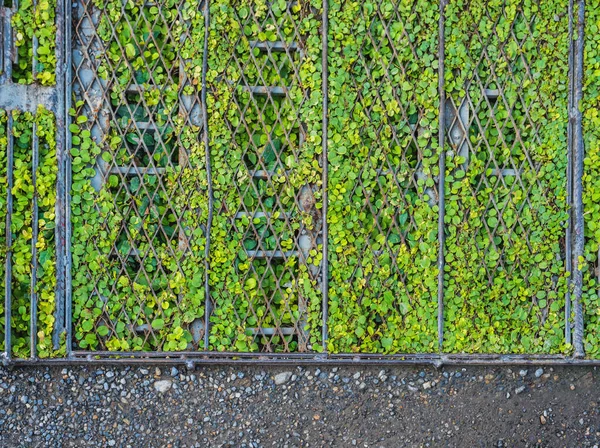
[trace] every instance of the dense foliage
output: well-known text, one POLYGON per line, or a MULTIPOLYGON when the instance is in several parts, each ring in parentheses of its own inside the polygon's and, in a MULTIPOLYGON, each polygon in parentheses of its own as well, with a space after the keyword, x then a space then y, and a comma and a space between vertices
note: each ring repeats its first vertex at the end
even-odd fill
POLYGON ((56 0, 24 0, 19 2, 19 7, 12 19, 13 35, 18 54, 18 63, 13 66, 13 78, 14 82, 29 84, 37 81, 43 85, 53 85, 55 81, 56 55, 55 51, 56 43, 56 27, 55 22, 56 0))
MULTIPOLYGON (((328 188, 329 261, 328 348, 329 352, 402 353, 437 352, 439 188, 445 191, 444 352, 493 353, 571 353, 564 341, 564 307, 569 275, 565 266, 565 234, 568 217, 567 191, 568 15, 562 2, 531 0, 451 0, 446 8, 444 89, 448 99, 446 128, 440 130, 438 0, 330 0, 328 43, 328 184, 323 186, 322 121, 322 0, 211 0, 209 30, 204 29, 203 1, 88 0, 80 9, 97 23, 94 31, 74 33, 86 52, 76 62, 98 74, 95 84, 76 77, 81 98, 71 109, 73 341, 79 349, 120 351, 163 350, 267 351, 271 352, 322 351, 322 305, 323 191, 328 188), (208 152, 205 147, 201 102, 203 63, 206 56, 208 152), (214 215, 210 223, 208 158, 211 164, 214 215), (443 150, 446 158, 445 184, 440 186, 439 161, 443 150), (208 346, 204 344, 206 308, 210 310, 208 346), (439 148, 440 131, 445 133, 446 147, 439 148), (206 305, 205 280, 211 291, 206 305)), ((33 214, 32 147, 34 129, 39 139, 38 198, 39 204, 37 346, 40 356, 59 356, 50 346, 55 306, 56 125, 52 114, 40 109, 37 114, 12 113, 14 150, 12 311, 13 355, 28 357, 33 214)), ((584 130, 586 149, 584 188, 586 239, 584 278, 585 347, 589 357, 598 357, 600 253, 600 90, 599 11, 590 5, 586 19, 584 130)), ((55 0, 24 0, 12 20, 20 59, 13 71, 14 82, 55 84, 55 0)), ((6 262, 7 113, 0 111, 0 262, 6 262)))
POLYGON ((329 174, 330 302, 329 314, 330 350, 338 352, 398 352, 435 351, 437 344, 437 195, 434 178, 438 175, 438 75, 437 71, 438 17, 437 1, 399 2, 396 6, 391 2, 333 1, 330 5, 330 82, 329 174))
POLYGON ((284 0, 273 2, 270 9, 265 1, 241 1, 219 0, 211 2, 208 81, 209 85, 208 110, 215 205, 215 216, 212 227, 210 283, 214 309, 211 319, 210 347, 219 350, 258 351, 290 351, 311 349, 320 350, 320 312, 321 296, 316 279, 321 257, 321 244, 316 240, 321 224, 320 212, 322 167, 319 162, 321 150, 321 41, 319 30, 321 13, 319 0, 288 5, 284 0), (283 87, 289 91, 285 96, 256 96, 247 91, 250 86, 283 87), (299 49, 280 52, 249 47, 255 41, 281 42, 299 49), (292 328, 293 334, 257 334, 252 329, 275 327, 292 328), (278 251, 290 253, 283 257, 260 258, 248 255, 248 251, 278 251), (312 235, 309 252, 303 256, 297 253, 302 235, 312 235), (314 207, 303 206, 300 191, 310 189, 314 207), (311 329, 310 342, 298 336, 311 329), (265 172, 263 176, 252 175, 258 171, 265 172))
POLYGON ((468 133, 468 161, 454 148, 447 159, 446 190, 445 351, 472 352, 554 353, 569 350, 564 345, 564 301, 566 286, 564 239, 567 216, 566 189, 566 142, 568 86, 568 17, 560 3, 513 0, 455 0, 448 5, 446 24, 446 92, 456 107, 466 98, 469 112, 468 133), (500 91, 499 98, 484 95, 486 89, 500 91), (502 175, 498 170, 512 170, 502 175))
POLYGON ((200 127, 192 125, 180 110, 179 97, 185 95, 196 99, 202 62, 203 18, 199 11, 199 2, 186 3, 183 7, 178 1, 162 1, 160 9, 143 1, 131 2, 94 0, 94 6, 103 11, 97 33, 108 51, 99 59, 97 69, 101 80, 110 86, 104 107, 110 111, 110 127, 102 142, 94 142, 90 130, 93 124, 81 115, 83 102, 74 111, 72 162, 73 168, 73 316, 76 341, 80 348, 118 350, 164 350, 171 351, 202 347, 202 340, 193 337, 190 326, 204 315, 204 226, 207 211, 204 151, 199 139, 200 127), (95 189, 89 179, 96 176, 95 189), (95 175, 95 161, 101 171, 95 175))
MULTIPOLYGON (((13 210, 11 223, 12 239, 12 280, 11 284, 12 318, 11 323, 13 356, 26 357, 30 355, 29 339, 30 335, 30 305, 32 272, 33 207, 34 186, 32 181, 33 171, 32 159, 33 133, 35 128, 39 144, 39 162, 36 172, 37 177, 38 217, 37 261, 37 280, 35 290, 37 294, 37 348, 39 357, 46 357, 53 354, 51 339, 54 321, 56 274, 55 267, 56 257, 54 243, 57 163, 56 162, 56 131, 53 114, 41 109, 35 114, 12 112, 14 153, 13 174, 13 210)), ((2 195, 0 199, 2 214, 0 227, 2 243, 1 262, 6 263, 7 248, 5 239, 6 207, 8 179, 7 174, 7 113, 0 112, 0 181, 2 185, 2 195)), ((4 301, 1 302, 0 311, 4 314, 4 301)), ((2 291, 4 291, 4 276, 2 276, 2 291)), ((4 339, 4 325, 1 335, 4 339)))

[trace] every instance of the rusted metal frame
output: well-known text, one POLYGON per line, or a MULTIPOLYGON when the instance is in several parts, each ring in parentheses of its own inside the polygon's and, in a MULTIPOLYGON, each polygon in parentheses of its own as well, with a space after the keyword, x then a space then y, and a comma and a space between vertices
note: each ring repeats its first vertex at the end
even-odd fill
POLYGON ((6 245, 5 276, 5 304, 4 308, 5 328, 5 342, 4 361, 10 361, 12 355, 11 332, 12 312, 11 314, 12 299, 11 295, 12 291, 11 285, 12 281, 12 227, 13 200, 12 191, 14 182, 13 175, 14 148, 13 127, 13 118, 11 112, 7 111, 7 126, 7 204, 5 233, 6 245))
MULTIPOLYGON (((578 0, 577 4, 578 10, 576 30, 576 40, 573 46, 573 99, 569 116, 571 131, 571 139, 569 143, 571 148, 573 175, 573 193, 572 197, 573 205, 573 241, 572 268, 574 324, 573 341, 575 358, 583 358, 585 354, 583 341, 584 335, 584 328, 582 302, 583 288, 583 272, 582 272, 585 247, 584 234, 583 185, 584 149, 581 105, 583 97, 583 75, 584 41, 585 0, 578 0)), ((574 19, 574 12, 572 8, 571 13, 574 19)))
MULTIPOLYGON (((565 232, 565 268, 568 273, 572 273, 572 242, 573 210, 572 197, 573 191, 572 147, 572 129, 570 117, 567 124, 567 164, 566 173, 567 205, 569 212, 565 232)), ((569 19, 569 25, 568 38, 569 42, 568 63, 568 116, 570 116, 573 105, 573 84, 574 76, 573 55, 574 51, 573 26, 573 22, 574 0, 570 0, 568 9, 569 19)), ((567 289, 565 297, 565 304, 564 317, 565 327, 564 331, 566 344, 571 344, 572 340, 571 310, 572 274, 567 278, 567 289)))
POLYGON ((445 143, 446 121, 445 66, 445 8, 447 0, 440 0, 439 13, 439 33, 438 56, 438 80, 439 104, 439 123, 438 136, 439 158, 438 198, 439 204, 438 209, 438 258, 437 262, 438 268, 438 351, 443 352, 444 322, 444 280, 445 258, 444 251, 445 247, 445 228, 444 224, 445 212, 445 143))
POLYGON ((427 365, 437 368, 450 366, 600 366, 600 359, 579 359, 558 355, 459 354, 399 354, 395 355, 315 354, 290 353, 286 354, 272 353, 193 352, 86 352, 76 351, 70 358, 16 359, 6 363, 12 366, 30 366, 95 365, 181 365, 191 369, 204 365, 294 365, 365 366, 374 365, 378 366, 427 365))
POLYGON ((209 0, 204 0, 203 10, 204 18, 204 40, 202 70, 202 83, 201 98, 203 133, 203 140, 205 151, 207 180, 208 188, 208 218, 206 228, 205 259, 205 304, 204 337, 204 347, 207 351, 209 347, 210 321, 210 317, 212 310, 212 303, 210 289, 210 247, 212 224, 214 208, 214 198, 212 180, 212 174, 209 139, 209 134, 207 110, 207 80, 206 80, 208 65, 208 46, 210 19, 209 12, 209 0))
POLYGON ((70 155, 72 144, 72 135, 69 129, 71 122, 71 117, 69 112, 71 108, 73 77, 72 48, 72 9, 70 0, 62 0, 64 3, 64 51, 66 59, 65 64, 64 82, 65 96, 64 103, 61 105, 65 119, 64 134, 65 132, 65 151, 66 155, 65 166, 65 219, 66 223, 65 230, 65 322, 66 336, 65 340, 67 357, 72 354, 72 262, 71 239, 72 235, 71 212, 72 163, 70 155))
POLYGON ((56 131, 56 154, 58 168, 56 186, 56 199, 55 212, 56 220, 55 233, 56 261, 55 320, 52 338, 53 346, 56 351, 60 348, 60 335, 65 332, 66 321, 72 317, 65 315, 67 270, 66 261, 68 255, 66 238, 67 234, 67 227, 71 224, 67 219, 67 209, 70 205, 66 200, 68 191, 66 185, 68 152, 66 146, 68 131, 66 121, 68 115, 66 105, 66 94, 67 86, 65 82, 71 63, 71 52, 66 50, 69 44, 66 40, 65 33, 72 23, 65 20, 65 14, 72 4, 67 0, 59 0, 57 4, 56 19, 56 79, 63 84, 57 84, 55 109, 56 131))
POLYGON ((328 155, 328 81, 328 13, 329 7, 328 0, 323 0, 322 21, 321 29, 322 33, 322 110, 322 183, 323 192, 322 219, 323 232, 321 276, 322 306, 322 343, 324 352, 328 353, 328 310, 329 274, 328 270, 329 266, 328 255, 328 155))

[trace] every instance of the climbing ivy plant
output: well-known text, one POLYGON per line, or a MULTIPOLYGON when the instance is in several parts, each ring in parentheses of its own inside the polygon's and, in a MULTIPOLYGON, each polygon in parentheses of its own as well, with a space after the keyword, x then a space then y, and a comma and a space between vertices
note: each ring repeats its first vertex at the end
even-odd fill
POLYGON ((317 235, 321 225, 321 129, 322 105, 320 19, 322 6, 320 1, 284 2, 218 0, 210 2, 211 23, 208 54, 208 115, 215 204, 215 215, 212 227, 210 284, 214 308, 211 318, 210 347, 217 350, 254 351, 320 351, 321 297, 317 282, 322 250, 317 235), (265 88, 276 87, 286 89, 286 95, 254 95, 248 88, 257 86, 265 88), (265 50, 251 45, 252 41, 288 46, 286 51, 265 50), (287 256, 262 258, 249 255, 249 251, 286 252, 287 256), (309 250, 303 255, 298 254, 300 239, 313 235, 309 250), (279 332, 262 334, 260 328, 287 327, 293 334, 279 332), (302 204, 301 191, 309 191, 311 205, 302 204), (310 332, 308 343, 299 341, 299 333, 310 332))
MULTIPOLYGON (((11 250, 12 254, 11 263, 12 270, 11 289, 12 311, 11 327, 12 335, 12 354, 16 357, 26 357, 31 354, 29 342, 30 334, 32 264, 37 262, 37 276, 35 290, 37 297, 37 353, 40 358, 60 354, 54 351, 51 340, 54 324, 56 273, 55 268, 56 258, 54 242, 57 167, 56 158, 56 130, 53 114, 40 108, 36 114, 12 112, 13 128, 12 136, 14 153, 12 194, 13 200, 13 210, 11 222, 12 243, 11 250), (38 202, 37 214, 38 218, 37 260, 32 260, 33 217, 34 212, 33 203, 34 188, 32 180, 33 172, 32 157, 34 122, 39 143, 39 160, 36 183, 38 202)), ((0 157, 3 163, 0 180, 2 184, 2 237, 3 245, 1 261, 6 264, 7 249, 5 238, 6 207, 8 179, 6 170, 8 137, 6 132, 8 119, 7 113, 3 111, 0 115, 0 157)), ((4 314, 4 302, 1 309, 4 314)))
POLYGON ((56 26, 55 22, 56 0, 42 0, 35 2, 31 0, 24 0, 19 2, 19 7, 12 19, 13 36, 18 54, 18 61, 13 68, 13 80, 18 83, 29 84, 33 82, 38 82, 43 85, 51 85, 55 84, 56 55, 55 51, 56 41, 56 26))
POLYGON ((555 353, 569 350, 564 344, 564 302, 566 283, 564 241, 567 216, 566 189, 566 136, 568 85, 568 19, 562 5, 553 2, 519 1, 457 1, 449 3, 447 13, 446 90, 456 107, 464 101, 470 115, 467 128, 468 157, 462 156, 456 147, 451 148, 447 162, 446 192, 445 351, 478 352, 555 353), (497 99, 485 92, 499 91, 497 99))
MULTIPOLYGON (((205 30, 202 1, 87 0, 85 8, 95 27, 83 58, 100 79, 84 87, 101 92, 99 104, 84 92, 71 111, 73 329, 76 348, 87 350, 133 351, 143 350, 290 351, 321 351, 322 298, 323 190, 328 189, 329 260, 328 351, 389 354, 437 351, 438 229, 440 188, 445 191, 444 352, 493 353, 571 353, 564 341, 564 309, 569 275, 565 266, 565 238, 569 208, 566 194, 568 98, 568 15, 563 2, 527 0, 451 0, 445 9, 445 129, 439 129, 439 1, 329 0, 328 60, 328 184, 323 186, 322 121, 322 1, 210 0, 207 87, 209 155, 204 147, 200 105, 205 30), (209 229, 208 155, 212 165, 213 219, 209 229), (439 155, 446 155, 445 183, 440 186, 439 155), (205 275, 211 292, 209 306, 205 302, 205 275), (446 147, 438 148, 439 132, 444 132, 446 147), (210 310, 210 329, 205 329, 206 308, 210 310), (211 239, 208 261, 205 257, 208 231, 211 239)), ((43 357, 62 355, 52 347, 55 301, 56 123, 51 113, 42 109, 35 114, 12 112, 13 135, 7 133, 8 113, 0 112, 0 262, 6 263, 7 146, 10 137, 14 141, 12 240, 12 333, 14 357, 29 357, 30 288, 33 262, 38 266, 37 352, 43 357), (34 123, 39 141, 37 260, 32 260, 33 211, 32 158, 34 123)), ((599 135, 600 13, 590 5, 586 12, 584 131, 586 150, 584 181, 585 225, 584 304, 587 356, 598 357, 599 287, 599 135)), ((55 84, 55 0, 23 0, 12 19, 19 59, 13 70, 13 82, 55 84)))
POLYGON ((94 0, 94 6, 102 12, 97 33, 108 51, 96 68, 103 83, 111 86, 104 106, 109 112, 109 129, 99 140, 92 137, 93 124, 84 117, 83 101, 74 111, 72 162, 73 168, 72 206, 73 220, 73 320, 77 344, 81 349, 136 350, 158 350, 174 351, 202 347, 204 342, 193 329, 204 313, 204 266, 205 224, 207 214, 205 159, 199 127, 189 122, 180 108, 179 96, 197 100, 204 30, 198 2, 166 1, 154 6, 143 1, 127 2, 94 0))
POLYGON ((438 42, 438 2, 332 1, 330 5, 329 56, 329 214, 330 265, 329 348, 335 352, 380 352, 385 353, 435 351, 437 338, 437 194, 434 180, 438 173, 438 88, 437 54, 438 42))

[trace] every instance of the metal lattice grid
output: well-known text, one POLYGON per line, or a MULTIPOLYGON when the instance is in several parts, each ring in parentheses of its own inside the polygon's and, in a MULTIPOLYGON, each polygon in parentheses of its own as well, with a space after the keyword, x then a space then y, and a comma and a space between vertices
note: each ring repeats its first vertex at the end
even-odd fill
POLYGON ((565 195, 567 154, 553 153, 552 142, 560 141, 566 147, 566 127, 553 125, 548 117, 561 117, 561 123, 567 120, 568 22, 565 17, 558 22, 553 11, 536 12, 526 8, 515 10, 501 6, 485 9, 475 7, 459 12, 459 22, 450 33, 453 44, 464 43, 468 52, 468 60, 446 60, 446 66, 463 84, 450 91, 446 108, 447 141, 450 145, 447 202, 457 210, 446 227, 448 247, 454 248, 445 256, 447 296, 455 298, 446 321, 448 332, 446 349, 464 351, 496 351, 510 341, 516 341, 524 352, 537 345, 550 352, 559 351, 565 335, 564 298, 567 293, 566 252, 564 227, 568 218, 568 206, 565 195), (565 77, 549 85, 536 76, 545 60, 562 69, 565 77), (549 24, 558 26, 552 44, 537 37, 549 24), (475 22, 483 24, 469 36, 462 31, 475 22), (472 325, 459 335, 455 324, 471 321, 472 325), (500 330, 506 322, 511 322, 515 332, 506 334, 500 330), (483 311, 480 306, 482 294, 491 299, 483 311), (469 271, 469 278, 452 275, 460 271, 469 271), (527 59, 534 49, 539 58, 527 59), (546 235, 564 235, 558 239, 546 235))
MULTIPOLYGON (((353 37, 358 45, 344 49, 344 38, 334 43, 334 52, 344 52, 349 65, 332 68, 332 77, 344 77, 345 84, 334 95, 350 91, 354 100, 347 119, 336 114, 331 136, 334 147, 331 163, 347 167, 331 172, 329 188, 337 193, 337 200, 330 205, 338 215, 344 210, 346 219, 331 224, 330 287, 330 342, 337 352, 396 350, 407 352, 436 351, 437 342, 437 285, 436 262, 438 254, 437 242, 438 192, 437 159, 438 110, 427 101, 426 91, 437 91, 438 79, 432 63, 437 60, 436 37, 438 33, 438 22, 425 19, 424 13, 431 3, 392 6, 383 2, 374 2, 370 8, 357 3, 331 2, 334 15, 358 17, 350 30, 337 30, 353 37), (351 121, 351 139, 346 139, 339 128, 351 121), (349 141, 357 142, 340 155, 337 147, 349 141), (348 278, 347 266, 352 268, 348 278)), ((334 100, 331 107, 345 112, 334 100)))
MULTIPOLYGON (((97 210, 99 227, 90 242, 103 256, 95 263, 81 263, 82 267, 102 272, 95 284, 87 284, 85 271, 74 279, 74 297, 79 300, 83 296, 93 303, 91 308, 74 308, 75 335, 81 348, 127 350, 130 337, 144 350, 169 350, 196 349, 204 347, 204 291, 195 285, 204 283, 204 256, 191 256, 206 237, 206 211, 198 195, 206 189, 205 153, 200 137, 204 131, 199 73, 192 68, 192 60, 200 56, 192 54, 190 41, 204 37, 203 16, 189 14, 190 6, 179 2, 169 2, 120 5, 120 11, 111 2, 99 9, 97 1, 83 1, 77 14, 75 64, 75 95, 84 100, 83 111, 89 119, 85 126, 101 149, 93 187, 107 197, 109 205, 97 210), (191 338, 169 338, 166 328, 173 308, 186 311, 178 325, 190 332, 191 338)), ((202 5, 197 1, 191 8, 201 10, 202 5)))
MULTIPOLYGON (((56 11, 57 86, 12 84, 10 69, 19 60, 13 43, 10 17, 18 3, 2 8, 3 25, 1 109, 34 111, 39 102, 56 115, 56 300, 52 341, 56 351, 66 331, 67 354, 55 362, 108 359, 118 352, 132 362, 172 359, 214 362, 259 360, 246 352, 260 352, 270 361, 493 363, 579 361, 558 356, 334 355, 340 348, 331 311, 336 294, 334 257, 327 222, 327 190, 334 125, 329 125, 328 33, 329 2, 256 3, 163 1, 137 2, 86 0, 77 4, 71 28, 71 5, 60 1, 56 11), (71 235, 71 223, 82 219, 85 199, 99 193, 94 219, 71 235), (240 34, 223 34, 217 48, 208 48, 208 32, 219 33, 222 17, 239 26, 240 34), (88 117, 68 127, 72 87, 76 100, 74 116, 88 117), (71 162, 78 157, 88 162, 85 169, 71 172, 71 162), (228 62, 223 72, 210 71, 216 57, 228 62), (67 191, 93 173, 94 180, 80 190, 67 191), (87 247, 68 248, 72 237, 85 239, 87 247), (240 353, 216 353, 233 347, 240 353), (223 233, 233 238, 224 244, 223 233)), ((446 269, 435 291, 435 275, 427 277, 426 293, 432 295, 425 345, 401 351, 435 351, 435 343, 452 345, 444 330, 451 307, 445 301, 452 264, 444 240, 453 237, 454 217, 445 215, 445 200, 460 172, 473 177, 465 190, 486 217, 480 230, 466 236, 477 258, 471 265, 494 289, 499 272, 525 271, 530 277, 545 268, 510 261, 510 244, 524 244, 533 256, 543 252, 555 256, 548 263, 574 270, 572 298, 563 274, 553 275, 541 290, 555 296, 564 318, 550 337, 552 347, 561 332, 582 357, 581 275, 577 268, 582 249, 581 172, 582 168, 581 113, 574 107, 581 99, 584 2, 569 2, 569 30, 561 29, 555 60, 569 70, 569 92, 557 102, 569 102, 568 136, 563 136, 565 116, 557 120, 556 133, 550 137, 533 110, 536 105, 548 113, 551 94, 532 77, 533 62, 518 55, 519 49, 536 47, 552 52, 535 39, 545 17, 483 9, 482 21, 493 25, 491 34, 476 28, 469 38, 470 67, 457 87, 449 59, 455 40, 442 12, 455 4, 441 1, 439 25, 424 32, 439 33, 438 49, 428 48, 426 58, 437 58, 440 105, 437 116, 419 102, 415 89, 397 88, 394 70, 411 71, 406 58, 418 59, 423 51, 402 34, 410 25, 395 6, 361 18, 369 27, 352 31, 362 36, 361 50, 351 68, 375 89, 368 91, 358 78, 349 79, 364 117, 363 136, 372 152, 357 172, 352 192, 369 193, 359 212, 373 218, 354 271, 364 271, 372 257, 377 271, 387 256, 397 284, 408 288, 392 300, 386 316, 371 312, 368 319, 383 329, 411 303, 411 280, 397 262, 397 245, 418 245, 424 219, 439 242, 439 254, 427 254, 427 259, 446 269), (566 173, 569 214, 539 177, 543 164, 531 150, 551 138, 565 139, 569 150, 566 173), (551 249, 544 252, 534 223, 540 206, 556 210, 556 223, 569 224, 563 241, 550 241, 551 249), (391 89, 399 109, 382 118, 374 105, 381 102, 380 89, 391 89), (439 170, 428 158, 437 150, 434 131, 439 128, 439 170), (385 140, 400 150, 395 157, 376 145, 385 140), (531 91, 539 93, 532 103, 524 97, 531 91)), ((15 306, 11 247, 13 211, 10 184, 6 196, 5 361, 14 349, 11 312, 15 306)), ((35 260, 31 268, 25 349, 35 363, 39 346, 37 273, 42 264, 35 260)), ((7 183, 13 182, 16 126, 10 113, 5 116, 7 183)), ((32 127, 30 170, 34 184, 40 162, 38 134, 32 127)), ((369 284, 359 291, 359 304, 368 294, 381 299, 396 286, 369 284)), ((549 316, 536 309, 523 316, 540 334, 549 316)), ((32 229, 40 217, 34 192, 31 207, 32 229)), ((35 231, 31 238, 31 260, 39 259, 35 231)), ((33 78, 39 65, 33 40, 33 78)), ((340 6, 333 1, 331 17, 340 6)), ((405 323, 401 317, 392 333, 405 323)))
POLYGON ((313 141, 315 118, 309 125, 303 119, 318 92, 312 91, 303 71, 313 58, 320 56, 320 48, 301 31, 302 21, 318 19, 318 11, 300 3, 277 2, 266 5, 222 5, 215 22, 229 21, 238 32, 225 33, 215 52, 215 59, 209 59, 209 68, 218 67, 208 98, 220 116, 210 120, 211 141, 216 149, 210 149, 217 183, 215 187, 215 227, 225 226, 226 236, 237 243, 230 252, 222 238, 213 235, 211 265, 226 261, 227 269, 214 268, 215 275, 222 278, 210 284, 212 304, 210 347, 219 350, 228 347, 241 351, 286 352, 308 352, 315 341, 309 336, 310 321, 319 317, 320 263, 317 255, 321 253, 323 220, 318 201, 322 195, 320 182, 321 162, 313 141), (226 175, 233 185, 219 182, 226 175), (219 66, 222 57, 226 62, 219 66))

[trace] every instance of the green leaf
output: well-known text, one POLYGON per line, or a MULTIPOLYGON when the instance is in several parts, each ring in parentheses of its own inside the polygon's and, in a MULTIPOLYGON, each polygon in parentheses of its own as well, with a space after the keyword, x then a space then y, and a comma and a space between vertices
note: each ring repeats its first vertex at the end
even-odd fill
POLYGON ((156 330, 159 330, 163 328, 165 323, 163 319, 154 319, 152 322, 152 328, 156 330))

